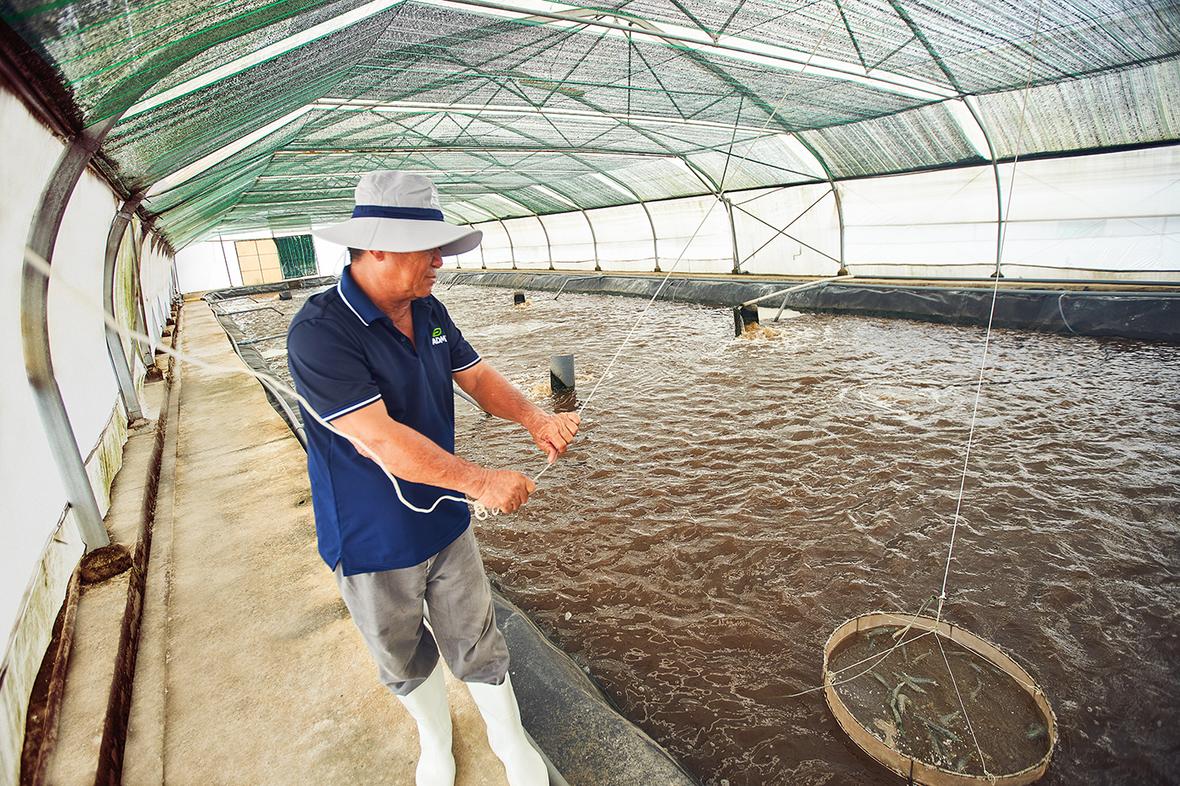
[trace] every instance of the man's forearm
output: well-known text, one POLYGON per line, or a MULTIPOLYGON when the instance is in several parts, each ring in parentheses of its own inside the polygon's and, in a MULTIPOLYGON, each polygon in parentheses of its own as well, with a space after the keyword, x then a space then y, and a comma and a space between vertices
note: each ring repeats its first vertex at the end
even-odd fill
POLYGON ((488 364, 471 385, 463 387, 479 404, 485 411, 494 416, 518 423, 530 430, 538 418, 545 418, 545 412, 528 400, 519 389, 488 364))
POLYGON ((474 497, 481 495, 487 480, 488 470, 474 463, 461 458, 443 449, 422 433, 391 420, 392 425, 386 434, 368 441, 367 445, 391 474, 411 482, 422 483, 454 489, 474 497))

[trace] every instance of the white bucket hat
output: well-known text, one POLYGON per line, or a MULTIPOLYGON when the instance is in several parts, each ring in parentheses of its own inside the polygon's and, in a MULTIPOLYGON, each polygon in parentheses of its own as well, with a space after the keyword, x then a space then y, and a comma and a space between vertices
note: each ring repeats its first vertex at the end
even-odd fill
POLYGON ((416 174, 394 171, 378 171, 365 174, 360 178, 355 191, 356 204, 351 219, 313 232, 317 236, 330 242, 356 249, 401 252, 423 251, 438 248, 443 256, 465 253, 477 247, 482 239, 482 230, 445 223, 435 186, 429 178, 416 174))

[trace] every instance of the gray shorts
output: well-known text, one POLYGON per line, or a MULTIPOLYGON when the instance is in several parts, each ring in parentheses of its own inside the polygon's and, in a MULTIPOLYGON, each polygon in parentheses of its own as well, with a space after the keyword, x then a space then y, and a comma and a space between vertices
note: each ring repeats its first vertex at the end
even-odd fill
POLYGON ((406 695, 422 683, 435 668, 440 652, 454 675, 464 681, 500 684, 508 670, 509 658, 506 643, 496 626, 491 592, 471 526, 458 538, 434 556, 415 566, 378 572, 344 576, 338 564, 335 574, 341 595, 378 666, 381 681, 397 695, 406 695), (429 628, 424 619, 424 603, 429 612, 429 628))

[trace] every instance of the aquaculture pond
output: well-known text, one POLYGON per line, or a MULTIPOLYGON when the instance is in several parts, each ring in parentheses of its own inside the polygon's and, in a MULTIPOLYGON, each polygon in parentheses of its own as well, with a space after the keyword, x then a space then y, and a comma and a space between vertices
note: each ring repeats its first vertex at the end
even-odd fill
MULTIPOLYGON (((583 436, 520 513, 479 522, 477 531, 492 579, 601 683, 623 711, 708 784, 892 784, 895 780, 857 752, 832 721, 819 692, 791 696, 819 683, 824 641, 841 621, 874 610, 915 612, 940 588, 984 337, 980 328, 828 315, 801 315, 751 337, 734 339, 728 310, 659 301, 647 312, 585 414, 583 436)), ((1045 688, 1059 719, 1060 741, 1045 784, 1174 784, 1180 764, 1180 356, 1176 346, 1002 331, 993 334, 944 615, 1010 652, 1045 688)), ((544 407, 549 406, 548 365, 552 353, 575 354, 579 394, 585 398, 645 306, 641 300, 605 296, 532 293, 524 306, 513 306, 512 291, 460 285, 436 291, 476 349, 544 407)), ((524 432, 457 401, 458 452, 479 462, 535 474, 544 464, 524 432)), ((253 336, 279 334, 306 293, 291 302, 234 318, 253 336)), ((279 372, 285 365, 281 338, 258 345, 279 372)), ((220 304, 226 311, 250 305, 238 299, 220 304)))

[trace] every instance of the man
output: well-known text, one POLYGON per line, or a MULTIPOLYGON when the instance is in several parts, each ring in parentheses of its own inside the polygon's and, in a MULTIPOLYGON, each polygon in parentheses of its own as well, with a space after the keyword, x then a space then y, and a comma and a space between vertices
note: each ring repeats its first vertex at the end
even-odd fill
POLYGON ((373 172, 360 178, 353 219, 316 233, 325 239, 349 247, 351 258, 336 287, 311 297, 293 320, 288 335, 289 368, 298 391, 346 440, 304 413, 319 552, 334 573, 344 601, 379 667, 380 677, 416 719, 420 740, 417 786, 451 785, 454 779, 450 717, 439 659, 440 652, 455 675, 466 682, 487 726, 490 746, 503 763, 511 786, 547 785, 545 764, 525 737, 508 673, 508 651, 496 626, 489 587, 472 530, 467 502, 441 497, 466 497, 510 514, 526 502, 536 485, 521 473, 483 467, 455 456, 453 380, 490 413, 522 424, 552 462, 564 453, 579 428, 577 414, 550 415, 536 407, 470 347, 442 304, 430 295, 442 257, 476 248, 482 232, 444 223, 433 184, 426 177, 398 172, 373 172), (430 627, 424 625, 424 602, 430 627))

